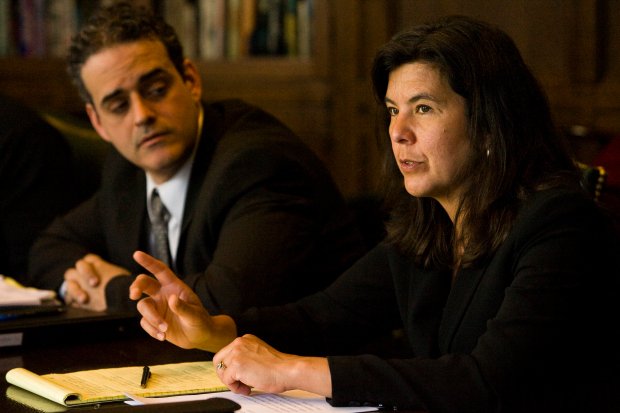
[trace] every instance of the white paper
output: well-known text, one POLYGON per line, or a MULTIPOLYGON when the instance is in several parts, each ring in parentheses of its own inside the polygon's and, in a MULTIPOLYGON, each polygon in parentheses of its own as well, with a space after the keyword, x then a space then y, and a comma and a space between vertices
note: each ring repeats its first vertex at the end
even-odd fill
POLYGON ((0 275, 0 306, 15 306, 40 305, 43 300, 53 299, 55 296, 55 292, 48 290, 42 290, 29 287, 24 287, 12 278, 0 275))
POLYGON ((204 400, 216 397, 229 399, 239 404, 242 408, 236 412, 245 413, 296 413, 311 412, 315 413, 358 412, 366 412, 377 411, 377 408, 371 407, 333 407, 321 396, 308 392, 298 390, 294 390, 279 394, 273 394, 256 392, 248 396, 233 393, 229 391, 194 395, 178 396, 159 398, 144 398, 128 394, 126 395, 133 400, 124 402, 131 405, 154 404, 200 400, 204 400))

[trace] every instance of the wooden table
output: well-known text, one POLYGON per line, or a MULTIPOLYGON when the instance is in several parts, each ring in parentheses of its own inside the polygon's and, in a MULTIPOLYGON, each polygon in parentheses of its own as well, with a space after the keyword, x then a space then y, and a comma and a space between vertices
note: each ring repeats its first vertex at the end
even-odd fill
POLYGON ((23 345, 0 348, 0 413, 30 413, 83 412, 104 411, 112 413, 130 412, 135 413, 157 412, 176 413, 209 413, 230 412, 229 408, 220 404, 228 401, 222 400, 181 403, 166 405, 130 406, 122 402, 116 402, 68 408, 35 395, 7 383, 5 377, 7 371, 16 367, 23 367, 38 374, 61 373, 83 370, 141 365, 152 365, 212 359, 212 354, 197 350, 184 350, 166 342, 160 342, 147 335, 139 325, 138 317, 134 314, 116 314, 94 313, 84 310, 68 309, 61 314, 25 318, 20 320, 0 321, 0 335, 23 333, 23 345), (30 405, 20 403, 17 396, 25 392, 28 396, 30 405))

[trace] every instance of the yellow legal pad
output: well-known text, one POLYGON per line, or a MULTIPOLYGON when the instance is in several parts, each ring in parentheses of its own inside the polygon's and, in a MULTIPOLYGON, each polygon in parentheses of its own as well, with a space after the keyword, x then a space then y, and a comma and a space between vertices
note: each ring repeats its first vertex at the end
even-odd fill
POLYGON ((219 379, 211 361, 199 361, 149 366, 151 373, 146 389, 140 386, 143 366, 137 366, 80 371, 61 374, 51 374, 39 375, 23 368, 15 368, 7 372, 6 379, 9 383, 65 406, 73 406, 123 400, 127 399, 126 393, 145 397, 162 397, 166 396, 215 392, 228 390, 219 379))

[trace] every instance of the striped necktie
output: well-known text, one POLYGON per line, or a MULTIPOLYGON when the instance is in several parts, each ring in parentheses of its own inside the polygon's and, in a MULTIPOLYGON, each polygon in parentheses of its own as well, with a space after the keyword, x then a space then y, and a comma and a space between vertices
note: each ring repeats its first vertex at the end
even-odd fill
POLYGON ((157 189, 154 189, 151 196, 151 210, 153 214, 151 222, 151 229, 154 241, 153 250, 154 248, 153 255, 170 267, 172 263, 168 238, 168 222, 170 218, 170 214, 163 203, 158 193, 157 189))

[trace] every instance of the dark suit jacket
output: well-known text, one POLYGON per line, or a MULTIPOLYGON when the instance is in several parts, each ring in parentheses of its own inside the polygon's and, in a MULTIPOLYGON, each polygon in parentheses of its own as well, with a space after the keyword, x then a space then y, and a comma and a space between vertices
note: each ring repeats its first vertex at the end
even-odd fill
MULTIPOLYGON (((314 154, 283 125, 261 110, 238 101, 225 101, 205 106, 203 132, 191 172, 176 262, 176 271, 199 295, 209 311, 235 313, 250 306, 288 302, 325 287, 363 253, 360 234, 349 218, 343 201, 327 170, 314 154)), ((147 226, 145 174, 113 150, 112 155, 104 169, 102 187, 94 197, 51 225, 32 249, 30 273, 34 286, 58 289, 63 279, 63 272, 84 254, 92 252, 135 273, 145 272, 131 258, 136 249, 146 250, 147 226)), ((106 288, 107 304, 113 308, 134 308, 136 304, 128 301, 128 286, 134 277, 116 277, 106 288)))
POLYGON ((620 323, 620 274, 618 262, 620 247, 609 223, 581 193, 551 189, 535 195, 522 209, 509 236, 495 254, 481 268, 461 270, 451 286, 451 273, 421 269, 386 245, 380 245, 359 261, 325 291, 281 308, 252 309, 236 319, 239 333, 254 333, 281 350, 341 354, 382 330, 403 327, 412 352, 412 358, 387 360, 371 355, 329 357, 334 404, 368 403, 434 412, 584 412, 617 411, 620 392, 619 341, 616 337, 620 323))
POLYGON ((45 122, 35 111, 8 98, 0 96, 0 274, 9 275, 25 283, 26 279, 28 251, 37 236, 52 220, 55 216, 66 212, 79 201, 76 196, 77 183, 73 168, 73 159, 70 147, 61 133, 45 122))

